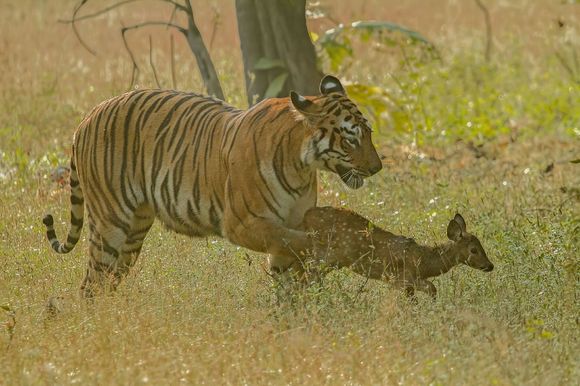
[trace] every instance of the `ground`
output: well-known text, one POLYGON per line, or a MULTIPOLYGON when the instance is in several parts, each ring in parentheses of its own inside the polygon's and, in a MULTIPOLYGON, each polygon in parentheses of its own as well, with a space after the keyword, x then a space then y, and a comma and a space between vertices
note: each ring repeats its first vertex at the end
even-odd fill
MULTIPOLYGON (((490 274, 460 267, 434 280, 440 294, 435 302, 421 295, 416 306, 384 284, 343 271, 333 272, 321 287, 314 287, 301 294, 294 305, 277 306, 272 280, 265 272, 265 257, 218 239, 191 239, 171 233, 156 223, 145 243, 140 261, 117 293, 88 304, 78 299, 77 291, 85 269, 87 241, 83 238, 72 253, 58 256, 51 251, 40 220, 46 212, 54 213, 59 236, 68 228, 69 192, 58 165, 66 165, 74 127, 94 103, 127 89, 131 68, 117 42, 107 45, 107 31, 118 26, 117 18, 101 20, 99 33, 83 32, 100 54, 94 58, 77 43, 69 27, 55 22, 69 15, 74 2, 60 1, 42 3, 10 1, 0 16, 0 66, 0 240, 0 384, 177 384, 448 384, 552 385, 573 384, 580 376, 579 302, 580 194, 580 87, 557 57, 572 58, 577 46, 562 44, 557 24, 536 30, 527 41, 517 33, 548 24, 545 14, 578 28, 578 6, 520 1, 530 16, 529 25, 512 18, 518 7, 490 1, 496 36, 490 61, 483 59, 483 26, 477 9, 442 0, 432 11, 434 21, 428 25, 416 0, 404 7, 393 1, 394 13, 372 0, 359 9, 342 1, 328 8, 342 21, 382 16, 421 30, 439 45, 443 61, 397 65, 381 70, 376 53, 364 51, 337 75, 350 82, 373 82, 390 96, 390 113, 376 119, 374 137, 385 167, 360 190, 351 192, 333 175, 321 174, 320 204, 350 207, 386 229, 430 244, 444 241, 446 225, 457 211, 466 219, 468 230, 479 238, 496 268, 490 274)), ((219 36, 213 53, 231 104, 244 105, 241 65, 224 51, 237 49, 235 38, 219 36)), ((195 66, 184 45, 177 43, 179 89, 201 89, 195 66)), ((223 35, 233 36, 231 3, 215 2, 222 18, 223 35)), ((167 88, 171 86, 165 47, 160 47, 158 69, 167 88)), ((145 61, 141 85, 154 86, 145 61)), ((210 20, 199 23, 206 35, 212 32, 210 20)), ((323 20, 311 27, 325 29, 323 20)))

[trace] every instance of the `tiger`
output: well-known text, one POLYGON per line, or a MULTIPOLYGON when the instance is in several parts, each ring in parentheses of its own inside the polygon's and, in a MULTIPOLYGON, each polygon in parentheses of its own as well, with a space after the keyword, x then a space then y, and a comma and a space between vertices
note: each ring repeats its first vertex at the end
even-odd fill
POLYGON ((236 108, 218 99, 193 93, 156 89, 133 90, 100 103, 81 122, 74 133, 70 164, 70 224, 66 242, 59 241, 55 232, 53 216, 48 213, 43 219, 47 237, 54 251, 60 254, 69 253, 79 241, 86 211, 89 230, 89 261, 81 287, 81 296, 90 298, 103 291, 115 290, 137 260, 145 238, 156 218, 170 230, 193 237, 219 236, 236 245, 269 255, 268 265, 271 272, 280 274, 299 264, 299 257, 311 246, 308 234, 298 228, 307 210, 317 205, 318 170, 333 172, 351 189, 360 189, 365 179, 382 170, 382 162, 372 141, 370 123, 347 95, 339 79, 327 74, 320 82, 318 96, 303 96, 291 90, 289 97, 266 99, 245 110, 236 108))

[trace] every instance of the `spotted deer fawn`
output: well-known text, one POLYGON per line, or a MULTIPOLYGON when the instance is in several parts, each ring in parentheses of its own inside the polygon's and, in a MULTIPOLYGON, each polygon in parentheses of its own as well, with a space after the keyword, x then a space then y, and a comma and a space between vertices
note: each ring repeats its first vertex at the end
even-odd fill
POLYGON ((436 287, 428 278, 435 277, 447 272, 456 265, 463 264, 489 273, 494 267, 488 258, 479 240, 473 235, 467 232, 465 220, 459 213, 448 223, 447 236, 451 242, 431 247, 418 244, 413 239, 391 233, 372 225, 370 221, 352 211, 330 207, 317 207, 309 210, 305 215, 302 226, 309 232, 313 240, 312 254, 316 261, 320 261, 324 267, 348 267, 357 273, 373 279, 389 281, 398 288, 404 289, 408 296, 413 297, 416 289, 436 298, 436 287))

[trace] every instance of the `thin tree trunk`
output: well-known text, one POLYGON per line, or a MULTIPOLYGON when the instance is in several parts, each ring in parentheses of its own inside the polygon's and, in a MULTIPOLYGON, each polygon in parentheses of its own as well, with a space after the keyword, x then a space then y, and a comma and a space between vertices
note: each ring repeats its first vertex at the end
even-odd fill
POLYGON ((196 26, 190 1, 188 1, 187 6, 189 11, 187 16, 188 20, 188 27, 185 33, 186 38, 191 50, 194 54, 205 86, 208 93, 220 99, 225 100, 222 88, 214 66, 208 51, 204 43, 199 30, 196 26))

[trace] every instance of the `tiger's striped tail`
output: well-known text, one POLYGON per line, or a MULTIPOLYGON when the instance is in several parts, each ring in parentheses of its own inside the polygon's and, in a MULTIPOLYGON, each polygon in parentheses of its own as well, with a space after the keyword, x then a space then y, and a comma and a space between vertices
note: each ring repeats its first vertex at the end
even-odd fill
POLYGON ((79 183, 78 176, 75 165, 71 162, 70 184, 71 190, 71 194, 70 198, 71 204, 71 224, 66 243, 61 243, 57 238, 54 227, 54 223, 52 215, 48 214, 43 218, 43 222, 47 230, 47 237, 52 247, 57 253, 62 254, 70 252, 78 242, 83 225, 84 209, 84 202, 83 193, 79 183))

